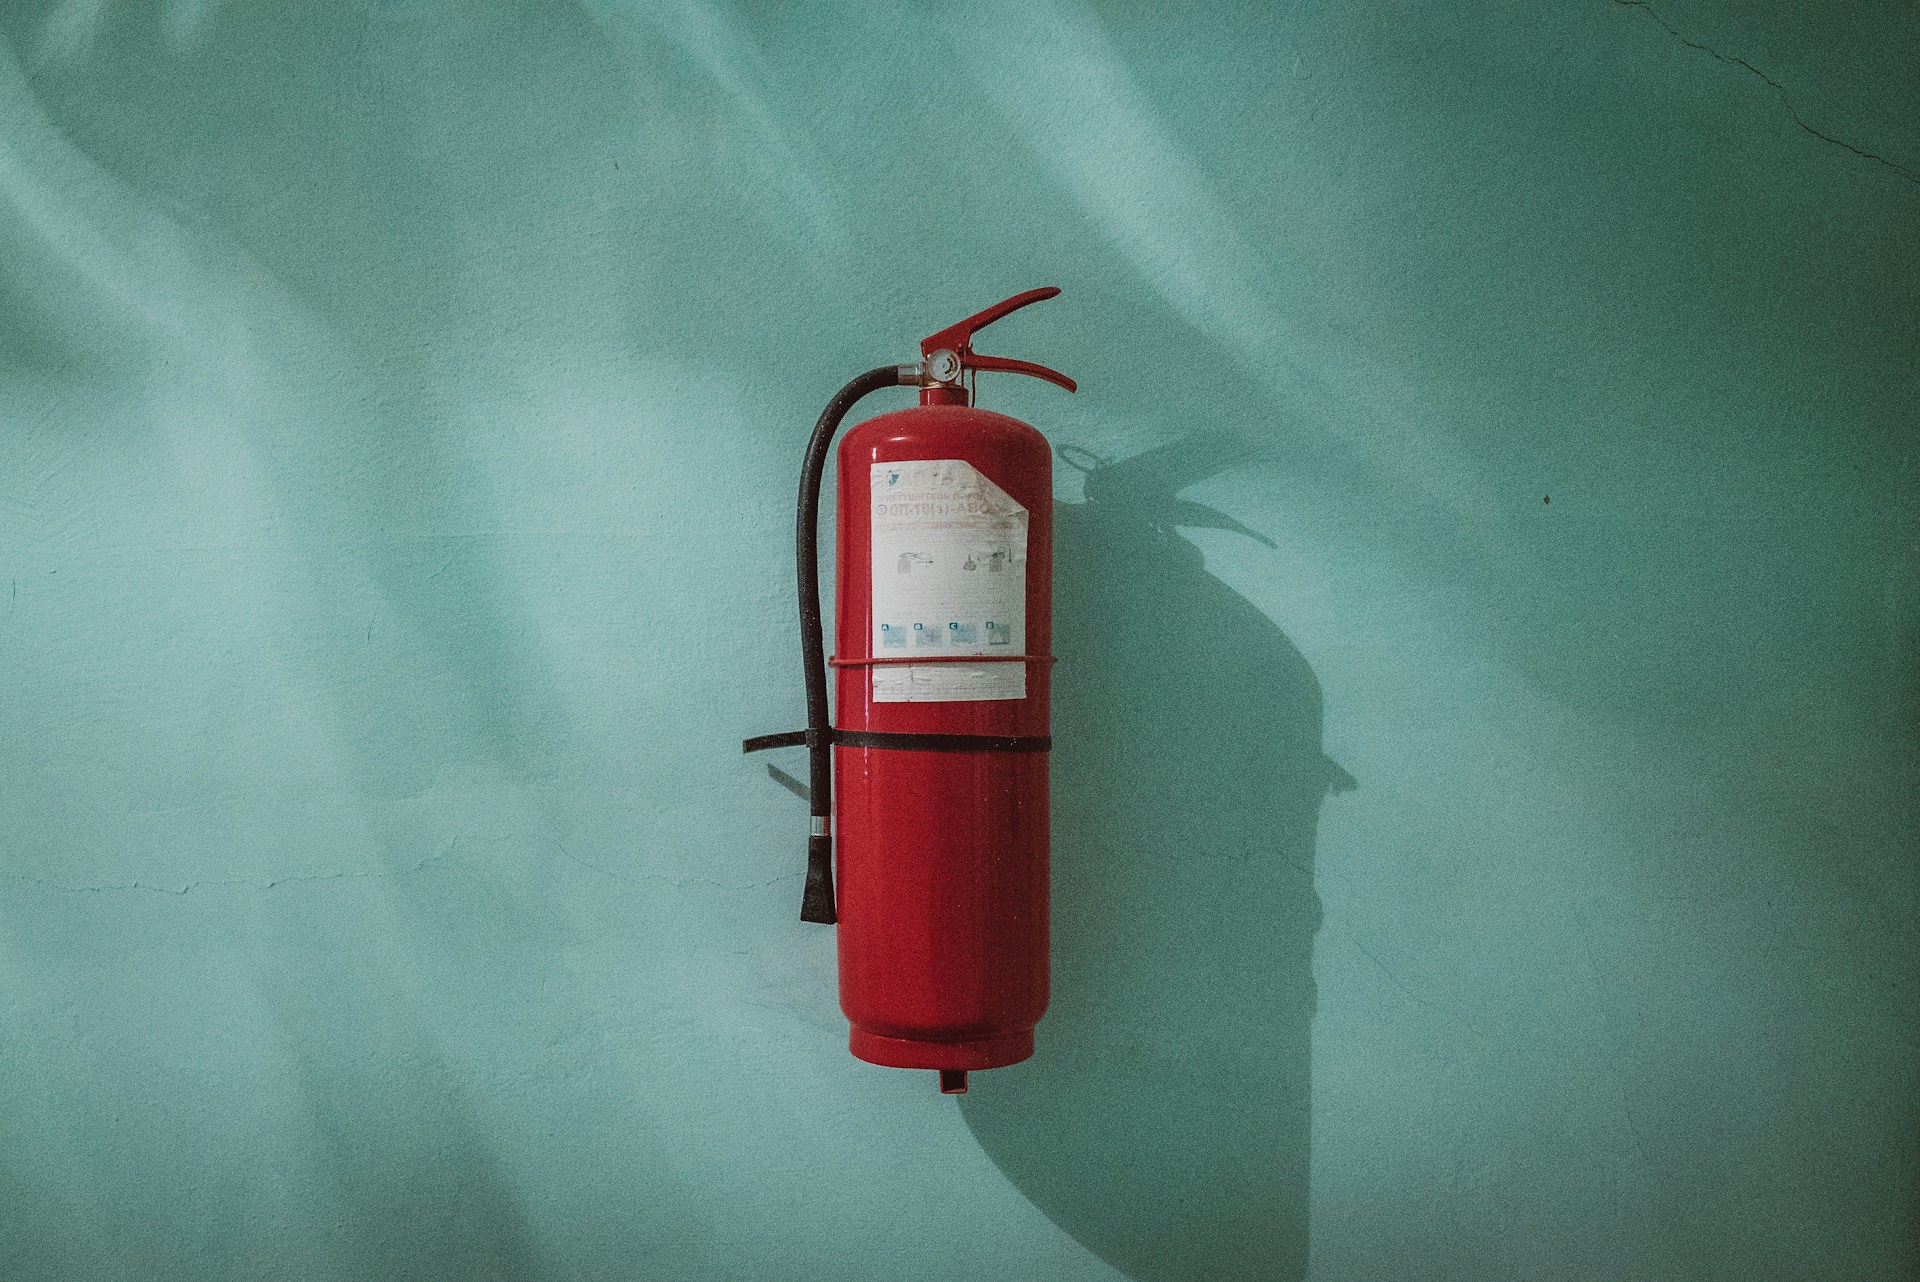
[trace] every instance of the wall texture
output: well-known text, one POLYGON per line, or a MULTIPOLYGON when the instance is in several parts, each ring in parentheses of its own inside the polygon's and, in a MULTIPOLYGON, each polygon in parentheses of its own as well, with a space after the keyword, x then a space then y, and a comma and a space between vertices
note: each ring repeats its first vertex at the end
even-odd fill
POLYGON ((1227 5, 1054 1, 955 6, 507 0, 18 0, 0 7, 0 1277, 38 1279, 1626 1279, 1911 1278, 1920 1151, 1915 799, 1920 598, 1914 299, 1920 287, 1920 22, 1912 5, 1710 0, 1227 5), (1036 422, 1061 446, 1056 1002, 1034 1062, 980 1077, 963 1102, 845 1055, 827 931, 795 921, 804 807, 738 739, 794 724, 801 708, 789 583, 789 500, 805 427, 838 382, 985 303, 1042 282, 1067 291, 982 344, 1077 374, 1082 395, 989 378, 982 402, 1036 422))

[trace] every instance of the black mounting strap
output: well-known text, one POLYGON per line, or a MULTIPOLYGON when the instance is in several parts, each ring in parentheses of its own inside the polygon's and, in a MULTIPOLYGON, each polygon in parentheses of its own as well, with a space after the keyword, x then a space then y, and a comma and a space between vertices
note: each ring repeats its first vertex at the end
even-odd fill
MULTIPOLYGON (((833 729, 828 732, 828 743, 853 748, 954 752, 994 751, 1013 752, 1051 752, 1051 736, 930 734, 843 730, 833 729)), ((751 753, 768 749, 809 744, 809 731, 795 731, 759 736, 743 740, 742 753, 751 753)))
POLYGON ((807 743, 809 732, 803 730, 765 735, 749 738, 743 741, 742 752, 748 754, 769 749, 803 745, 807 743))
POLYGON ((833 730, 833 741, 837 746, 920 751, 955 752, 991 751, 1012 752, 1050 752, 1051 736, 932 734, 839 730, 833 730))

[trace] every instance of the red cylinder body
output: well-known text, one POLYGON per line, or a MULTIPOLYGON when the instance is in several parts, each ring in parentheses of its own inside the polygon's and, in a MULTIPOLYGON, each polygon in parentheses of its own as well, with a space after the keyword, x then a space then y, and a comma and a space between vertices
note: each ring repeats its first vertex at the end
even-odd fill
MULTIPOLYGON (((1041 433, 1016 419, 966 406, 935 404, 882 415, 851 430, 839 446, 836 593, 836 730, 1037 738, 1049 734, 1052 527, 1050 451, 1041 433), (1024 510, 1024 592, 1011 587, 1015 506, 1024 510), (868 665, 869 660, 963 655, 985 658, 999 652, 1000 661, 868 665), (1016 600, 1025 618, 1009 621, 1016 600)), ((1048 997, 1048 754, 1043 751, 927 751, 835 745, 839 990, 856 1057, 905 1069, 978 1070, 1027 1059, 1048 997)))

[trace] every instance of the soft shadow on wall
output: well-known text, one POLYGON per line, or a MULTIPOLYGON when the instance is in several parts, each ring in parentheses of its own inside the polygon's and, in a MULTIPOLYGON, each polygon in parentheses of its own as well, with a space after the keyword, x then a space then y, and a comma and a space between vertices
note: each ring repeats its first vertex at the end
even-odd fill
MULTIPOLYGON (((370 1278, 404 1278, 420 1282, 538 1282, 544 1273, 520 1199, 499 1158, 485 1112, 465 1098, 471 1082, 446 1059, 423 1028, 422 1013, 393 992, 392 978, 377 967, 342 960, 322 979, 288 975, 276 986, 275 1037, 300 1087, 311 1127, 299 1149, 318 1167, 319 1187, 337 1202, 348 1229, 328 1242, 338 1256, 328 1264, 370 1278)), ((236 1277, 261 1261, 225 1261, 236 1277)))
POLYGON ((1322 692, 1309 664, 1277 626, 1204 568, 1202 556, 1174 527, 1216 526, 1260 538, 1218 512, 1175 498, 1176 492, 1243 459, 1244 439, 1223 433, 1190 437, 1111 466, 1064 449, 1062 459, 1087 471, 1084 503, 1056 507, 1053 807, 1053 999, 1032 1061, 977 1077, 960 1108, 975 1136, 1012 1183, 1077 1241, 1140 1282, 1301 1278, 1307 1267, 1312 943, 1321 915, 1313 880, 1316 824, 1323 797, 1354 782, 1321 754, 1322 692))

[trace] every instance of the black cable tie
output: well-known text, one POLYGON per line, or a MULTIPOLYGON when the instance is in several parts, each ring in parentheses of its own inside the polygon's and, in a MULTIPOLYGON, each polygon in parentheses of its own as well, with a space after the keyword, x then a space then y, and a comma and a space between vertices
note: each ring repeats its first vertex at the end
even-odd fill
POLYGON ((742 753, 747 754, 770 749, 805 745, 808 741, 810 731, 803 730, 757 736, 743 740, 742 753))
MULTIPOLYGON (((1051 752, 1051 736, 1016 736, 914 733, 840 730, 829 730, 827 737, 828 744, 855 748, 955 752, 988 751, 1023 752, 1051 752)), ((754 737, 743 741, 742 753, 751 753, 769 749, 805 745, 811 742, 811 731, 793 731, 754 737)))
POLYGON ((940 734, 834 730, 833 741, 837 746, 915 751, 960 752, 992 751, 1024 753, 1045 753, 1051 750, 1051 736, 940 734))

